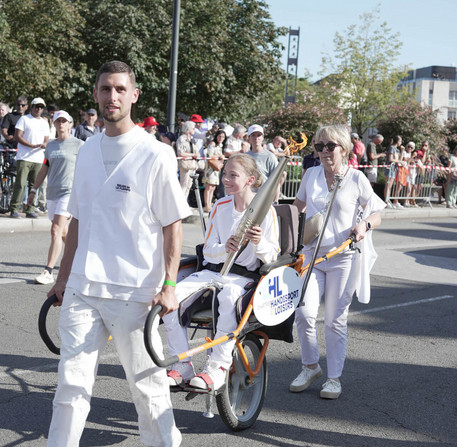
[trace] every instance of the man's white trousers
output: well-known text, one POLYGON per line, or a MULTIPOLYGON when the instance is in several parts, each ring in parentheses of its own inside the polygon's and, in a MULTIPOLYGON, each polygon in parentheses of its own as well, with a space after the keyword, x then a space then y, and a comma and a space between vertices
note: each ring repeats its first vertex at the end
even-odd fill
MULTIPOLYGON (((150 306, 145 303, 82 296, 73 289, 66 289, 60 316, 59 327, 61 339, 61 358, 58 370, 58 384, 53 404, 53 415, 49 432, 48 447, 77 447, 90 409, 90 402, 101 351, 111 334, 127 378, 137 413, 141 441, 148 446, 180 446, 181 435, 175 424, 165 369, 156 367, 145 350, 143 338, 143 328, 150 306)), ((152 338, 157 352, 162 353, 162 345, 157 329, 157 322, 152 338)))

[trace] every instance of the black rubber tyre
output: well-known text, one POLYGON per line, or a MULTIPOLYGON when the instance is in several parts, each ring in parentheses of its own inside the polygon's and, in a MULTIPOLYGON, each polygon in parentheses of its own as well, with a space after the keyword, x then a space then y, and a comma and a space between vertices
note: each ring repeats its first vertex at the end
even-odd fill
MULTIPOLYGON (((56 295, 53 295, 48 298, 44 302, 40 311, 38 321, 38 325, 39 333, 42 339, 50 351, 57 355, 60 355, 60 348, 56 346, 56 345, 51 338, 48 333, 47 323, 47 319, 48 313, 53 304, 57 301, 56 295)), ((57 321, 57 317, 53 319, 57 321)))
MULTIPOLYGON (((266 392, 268 375, 266 357, 264 358, 261 369, 251 385, 249 376, 241 360, 238 350, 234 348, 232 370, 227 372, 226 386, 223 391, 216 396, 216 400, 219 413, 225 424, 233 431, 240 431, 249 428, 255 423, 262 408, 266 392)), ((242 343, 251 367, 254 368, 259 358, 262 346, 257 336, 253 334, 248 334, 245 338, 242 343)))

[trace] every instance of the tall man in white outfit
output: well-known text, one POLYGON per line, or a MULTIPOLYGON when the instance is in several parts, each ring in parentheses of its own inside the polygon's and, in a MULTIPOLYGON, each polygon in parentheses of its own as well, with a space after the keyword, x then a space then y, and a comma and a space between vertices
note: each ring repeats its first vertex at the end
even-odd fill
MULTIPOLYGON (((111 334, 127 378, 137 412, 141 441, 148 446, 180 446, 181 435, 174 422, 166 372, 153 364, 144 347, 143 328, 151 304, 162 304, 162 316, 177 309, 175 287, 182 240, 181 219, 190 214, 176 176, 177 165, 172 150, 135 125, 130 116, 132 104, 137 102, 139 94, 132 69, 123 62, 113 61, 102 65, 97 76, 93 95, 104 119, 106 131, 87 140, 79 152, 68 210, 72 215, 64 254, 56 283, 48 295, 55 293, 62 306, 59 327, 61 338, 61 359, 59 364, 58 385, 53 404, 53 416, 49 432, 48 447, 78 447, 90 406, 90 400, 101 350, 111 334)), ((156 326, 152 337, 157 349, 162 349, 156 326)))

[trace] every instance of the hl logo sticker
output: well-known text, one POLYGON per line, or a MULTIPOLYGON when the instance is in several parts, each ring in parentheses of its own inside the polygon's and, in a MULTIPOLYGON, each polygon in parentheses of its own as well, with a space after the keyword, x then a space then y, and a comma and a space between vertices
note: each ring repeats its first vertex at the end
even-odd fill
POLYGON ((276 276, 275 277, 271 279, 270 277, 269 282, 269 286, 268 288, 270 296, 273 292, 274 297, 277 297, 283 294, 281 290, 279 290, 279 278, 280 277, 276 276))

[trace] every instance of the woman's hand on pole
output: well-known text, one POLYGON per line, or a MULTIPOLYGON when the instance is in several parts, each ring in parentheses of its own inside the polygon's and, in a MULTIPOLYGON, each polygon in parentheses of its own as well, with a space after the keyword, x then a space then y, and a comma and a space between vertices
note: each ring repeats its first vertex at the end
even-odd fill
POLYGON ((351 228, 350 234, 354 234, 355 238, 354 242, 358 242, 362 240, 364 238, 367 231, 367 225, 365 219, 358 223, 358 224, 351 228))

